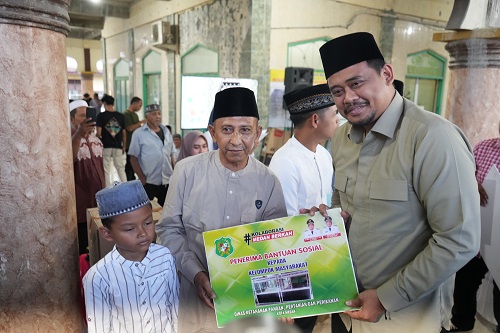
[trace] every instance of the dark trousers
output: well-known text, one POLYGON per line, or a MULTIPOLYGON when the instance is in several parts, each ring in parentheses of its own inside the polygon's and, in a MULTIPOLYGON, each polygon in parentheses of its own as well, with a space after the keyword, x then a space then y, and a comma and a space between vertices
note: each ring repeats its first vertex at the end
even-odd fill
POLYGON ((77 229, 78 235, 78 239, 79 255, 84 254, 89 252, 88 249, 88 236, 87 223, 77 223, 78 227, 77 229))
POLYGON ((128 155, 128 150, 127 152, 126 159, 125 172, 127 180, 128 181, 134 180, 136 179, 134 171, 132 166, 130 162, 130 155, 128 155))
POLYGON ((341 318, 338 313, 333 313, 331 316, 331 332, 334 333, 348 333, 352 332, 352 330, 348 331, 347 330, 341 318))
POLYGON ((143 186, 147 194, 149 199, 152 200, 156 197, 159 205, 163 207, 165 200, 168 188, 168 184, 166 185, 155 185, 147 183, 143 186))
POLYGON ((317 316, 309 316, 311 317, 296 318, 294 321, 294 325, 298 327, 302 333, 310 333, 312 332, 317 320, 317 316))
MULTIPOLYGON (((452 323, 458 328, 462 330, 471 330, 474 328, 477 303, 477 292, 485 275, 489 271, 482 258, 475 257, 456 273, 454 296, 454 304, 452 310, 452 323)), ((494 281, 493 300, 493 308, 494 316, 498 324, 500 324, 500 292, 497 284, 494 281)))

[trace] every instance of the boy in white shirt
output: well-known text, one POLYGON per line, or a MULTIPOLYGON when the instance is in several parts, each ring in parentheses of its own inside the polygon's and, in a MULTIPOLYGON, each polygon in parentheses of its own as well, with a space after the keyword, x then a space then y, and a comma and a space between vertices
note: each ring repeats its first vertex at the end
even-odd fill
POLYGON ((99 230, 103 238, 116 244, 112 251, 103 258, 87 272, 83 280, 87 316, 88 332, 177 332, 179 282, 175 266, 175 260, 168 248, 153 243, 155 232, 151 203, 140 181, 136 180, 123 183, 116 183, 96 193, 99 212, 103 225, 99 230))

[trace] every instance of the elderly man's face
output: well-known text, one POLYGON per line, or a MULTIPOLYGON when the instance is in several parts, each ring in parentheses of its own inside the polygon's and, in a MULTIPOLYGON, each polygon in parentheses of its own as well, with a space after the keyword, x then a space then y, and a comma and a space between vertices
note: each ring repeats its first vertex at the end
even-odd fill
POLYGON ((330 76, 327 81, 337 107, 341 115, 347 119, 351 124, 364 127, 370 129, 376 121, 385 110, 393 99, 395 91, 392 85, 394 77, 391 65, 385 64, 380 73, 368 66, 367 62, 365 61, 346 68, 330 76))
POLYGON ((158 126, 161 124, 161 112, 157 110, 154 111, 146 113, 146 117, 147 123, 151 126, 157 127, 158 126))
POLYGON ((224 166, 233 171, 237 171, 243 169, 247 164, 249 155, 257 143, 262 129, 258 124, 258 120, 253 117, 224 117, 216 120, 213 126, 208 126, 214 140, 219 145, 219 152, 221 161, 224 166))
POLYGON ((71 122, 74 127, 74 128, 78 128, 78 127, 86 118, 86 108, 85 106, 81 106, 76 109, 76 111, 74 117, 71 117, 71 122))

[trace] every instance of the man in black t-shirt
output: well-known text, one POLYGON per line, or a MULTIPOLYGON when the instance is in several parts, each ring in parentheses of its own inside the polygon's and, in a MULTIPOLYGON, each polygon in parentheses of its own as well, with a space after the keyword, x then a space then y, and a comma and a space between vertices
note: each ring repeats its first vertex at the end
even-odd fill
POLYGON ((121 182, 127 181, 125 170, 125 163, 126 157, 125 153, 126 143, 125 121, 122 113, 118 112, 114 109, 114 99, 112 96, 105 94, 101 100, 105 109, 105 111, 99 114, 97 118, 97 135, 101 140, 103 144, 103 158, 106 181, 106 186, 109 186, 113 180, 113 176, 111 167, 111 163, 113 163, 121 182))

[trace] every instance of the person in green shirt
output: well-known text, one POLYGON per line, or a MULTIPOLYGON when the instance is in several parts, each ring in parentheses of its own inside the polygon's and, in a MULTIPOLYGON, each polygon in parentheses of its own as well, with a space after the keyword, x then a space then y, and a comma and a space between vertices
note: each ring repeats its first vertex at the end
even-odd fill
POLYGON ((130 105, 124 113, 125 120, 125 124, 127 133, 126 152, 127 152, 125 170, 127 181, 134 180, 136 179, 132 166, 130 163, 130 157, 128 154, 128 152, 132 138, 132 135, 135 130, 140 127, 146 122, 146 119, 139 120, 137 113, 142 107, 143 101, 138 97, 134 96, 131 100, 130 105))

